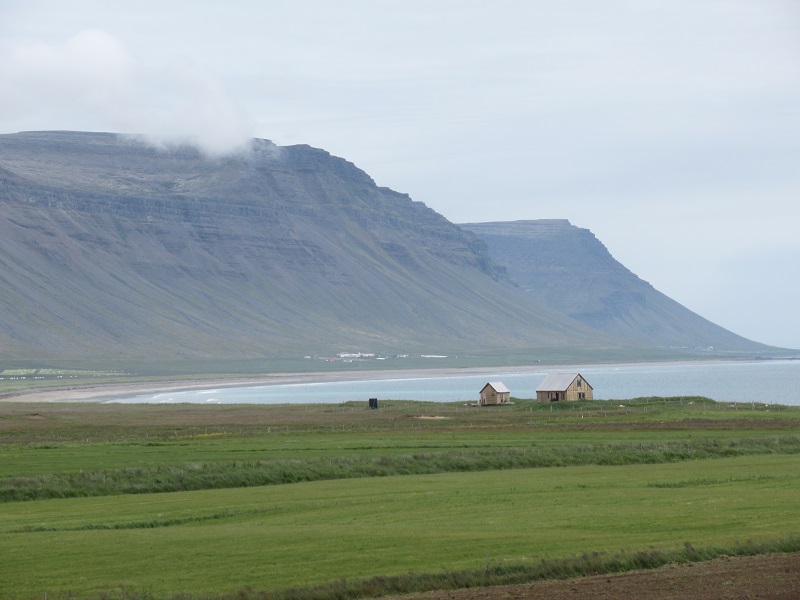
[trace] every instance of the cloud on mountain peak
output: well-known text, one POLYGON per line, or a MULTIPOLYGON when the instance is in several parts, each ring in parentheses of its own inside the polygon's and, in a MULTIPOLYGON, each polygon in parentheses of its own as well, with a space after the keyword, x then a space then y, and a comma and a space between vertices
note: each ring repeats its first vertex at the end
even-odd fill
POLYGON ((12 47, 0 63, 0 76, 7 84, 6 91, 0 98, 0 110, 14 115, 19 130, 64 129, 107 131, 141 134, 160 144, 190 143, 213 155, 228 153, 242 148, 252 136, 252 128, 247 117, 222 84, 212 73, 190 59, 181 59, 158 65, 142 64, 119 39, 102 30, 83 30, 59 44, 35 43, 12 47))

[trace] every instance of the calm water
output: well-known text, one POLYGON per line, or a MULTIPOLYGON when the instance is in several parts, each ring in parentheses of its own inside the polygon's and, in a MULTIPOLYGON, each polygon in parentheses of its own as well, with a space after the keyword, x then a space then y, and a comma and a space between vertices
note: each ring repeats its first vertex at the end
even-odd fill
POLYGON ((444 377, 395 378, 391 379, 272 385, 254 387, 226 388, 143 395, 114 401, 129 403, 217 403, 224 404, 247 403, 279 404, 292 403, 339 403, 354 400, 365 401, 369 398, 435 401, 478 401, 480 389, 489 381, 502 381, 511 391, 511 396, 519 398, 534 398, 536 389, 547 375, 554 372, 580 372, 593 387, 595 399, 626 399, 645 396, 704 396, 720 401, 773 403, 800 406, 800 360, 735 363, 712 363, 596 366, 581 366, 529 372, 499 372, 487 369, 485 373, 444 377))

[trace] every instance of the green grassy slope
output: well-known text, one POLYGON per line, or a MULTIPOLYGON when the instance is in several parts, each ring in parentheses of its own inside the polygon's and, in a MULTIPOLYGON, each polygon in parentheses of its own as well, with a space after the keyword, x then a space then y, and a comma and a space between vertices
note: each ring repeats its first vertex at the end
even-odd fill
POLYGON ((39 489, 65 482, 79 496, 0 503, 0 597, 174 597, 206 598, 318 584, 335 598, 336 581, 413 573, 452 573, 463 570, 516 569, 593 552, 684 549, 687 542, 699 547, 733 548, 738 542, 757 544, 800 535, 797 504, 800 409, 759 405, 733 407, 703 399, 647 399, 624 403, 600 401, 552 406, 521 400, 510 406, 481 409, 455 404, 384 401, 378 411, 367 410, 366 404, 287 406, 109 405, 0 403, 0 489, 39 489), (217 479, 205 486, 221 488, 153 493, 163 481, 196 482, 198 474, 215 469, 217 479), (294 477, 310 473, 309 481, 258 486, 240 480, 244 472, 294 477), (134 495, 120 488, 100 489, 104 481, 141 482, 134 495), (358 473, 359 464, 375 470, 358 473))
POLYGON ((748 540, 761 541, 800 532, 790 525, 797 522, 797 457, 782 456, 725 459, 660 465, 495 471, 305 483, 284 486, 106 498, 56 500, 6 505, 0 515, 1 594, 20 593, 26 596, 69 590, 80 594, 125 588, 154 591, 160 597, 176 593, 233 592, 240 588, 273 589, 351 578, 476 568, 490 560, 500 564, 562 558, 590 551, 679 547, 688 541, 696 545, 725 544, 748 540))

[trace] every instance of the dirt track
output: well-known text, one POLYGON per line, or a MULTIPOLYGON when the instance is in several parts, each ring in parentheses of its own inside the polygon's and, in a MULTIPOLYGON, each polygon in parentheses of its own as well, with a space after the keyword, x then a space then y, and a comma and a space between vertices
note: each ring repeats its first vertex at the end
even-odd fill
POLYGON ((558 581, 547 581, 521 585, 433 592, 387 598, 383 600, 623 600, 800 600, 800 553, 728 558, 701 563, 667 566, 656 570, 590 577, 558 581))

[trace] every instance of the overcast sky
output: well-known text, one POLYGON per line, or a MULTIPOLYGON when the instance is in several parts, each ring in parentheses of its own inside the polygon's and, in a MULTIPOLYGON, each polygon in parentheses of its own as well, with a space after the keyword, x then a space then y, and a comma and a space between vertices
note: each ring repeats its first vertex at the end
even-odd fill
POLYGON ((354 162, 381 185, 412 195, 456 223, 562 217, 593 232, 619 261, 658 289, 712 321, 753 340, 800 349, 800 2, 796 0, 482 0, 375 0, 83 1, 0 0, 0 133, 49 129, 130 132, 170 137, 191 135, 211 151, 225 152, 250 137, 268 138, 280 145, 308 143, 354 162))

